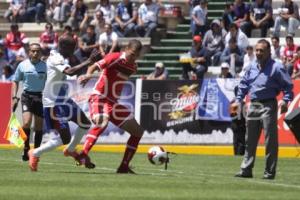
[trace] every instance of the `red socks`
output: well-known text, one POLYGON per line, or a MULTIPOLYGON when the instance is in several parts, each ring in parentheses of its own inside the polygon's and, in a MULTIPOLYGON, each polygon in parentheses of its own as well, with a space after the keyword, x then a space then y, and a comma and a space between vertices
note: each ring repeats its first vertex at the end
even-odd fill
POLYGON ((123 159, 121 163, 121 167, 122 166, 128 167, 129 162, 131 161, 136 151, 141 138, 142 137, 131 136, 130 137, 127 142, 127 145, 125 150, 123 159))
POLYGON ((83 147, 83 151, 82 152, 86 155, 88 155, 89 152, 96 142, 98 138, 105 129, 107 127, 102 128, 98 127, 93 127, 95 128, 90 129, 86 137, 86 140, 83 147))

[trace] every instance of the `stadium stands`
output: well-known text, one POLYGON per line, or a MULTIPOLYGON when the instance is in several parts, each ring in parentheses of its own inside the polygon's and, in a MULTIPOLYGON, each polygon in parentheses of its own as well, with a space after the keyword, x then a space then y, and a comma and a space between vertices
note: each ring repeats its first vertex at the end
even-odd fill
MULTIPOLYGON (((141 60, 138 60, 139 69, 137 75, 134 77, 139 77, 147 74, 151 72, 156 62, 163 62, 168 70, 171 78, 177 79, 181 77, 181 65, 179 62, 179 55, 186 52, 190 49, 192 41, 190 31, 190 17, 187 17, 189 13, 189 5, 187 0, 162 0, 162 4, 172 4, 180 7, 184 17, 171 17, 161 16, 159 19, 159 25, 158 32, 152 40, 149 38, 139 38, 144 46, 146 47, 144 51, 145 53, 141 60)), ((24 23, 19 24, 20 30, 26 34, 30 42, 37 42, 40 34, 44 29, 46 23, 35 24, 37 23, 24 23)), ((208 5, 208 16, 209 20, 222 17, 226 0, 211 0, 208 5)), ((0 34, 3 38, 9 30, 10 26, 2 16, 9 5, 8 0, 0 0, 0 34)), ((98 0, 85 0, 85 2, 89 8, 89 16, 93 16, 94 9, 99 2, 98 0)), ((283 0, 273 0, 272 4, 275 16, 277 13, 277 9, 281 4, 283 0)), ((300 28, 299 28, 294 39, 296 44, 300 44, 300 28)), ((286 33, 284 28, 282 26, 281 33, 281 44, 285 44, 284 37, 286 33)), ((126 45, 130 38, 122 38, 118 41, 122 46, 126 45)), ((254 38, 249 39, 251 45, 254 45, 259 38, 255 37, 255 29, 254 31, 254 38)), ((62 29, 58 26, 54 26, 54 30, 61 34, 62 29)), ((114 6, 121 0, 109 0, 114 6)), ((208 69, 214 73, 212 74, 218 73, 219 70, 213 70, 212 66, 208 69)), ((139 5, 143 2, 139 0, 131 0, 139 5)), ((296 2, 300 3, 300 0, 293 0, 296 2)), ((270 35, 272 28, 267 35, 270 35)))

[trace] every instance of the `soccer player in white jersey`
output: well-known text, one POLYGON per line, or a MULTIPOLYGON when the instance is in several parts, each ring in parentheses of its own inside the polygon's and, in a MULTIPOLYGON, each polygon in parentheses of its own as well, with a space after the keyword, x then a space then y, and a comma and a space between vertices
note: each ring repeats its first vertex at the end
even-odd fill
POLYGON ((44 114, 47 130, 53 133, 55 136, 38 148, 29 151, 29 166, 32 171, 37 171, 39 159, 42 153, 52 150, 61 145, 68 144, 68 145, 64 150, 64 156, 72 156, 79 164, 83 165, 87 168, 94 168, 95 166, 90 160, 88 156, 79 156, 75 149, 76 146, 90 127, 91 124, 89 120, 75 102, 68 98, 66 94, 68 89, 66 79, 66 75, 75 75, 77 71, 89 65, 97 60, 97 53, 92 54, 91 57, 84 62, 76 66, 72 67, 68 64, 68 59, 73 54, 76 44, 73 38, 69 36, 64 36, 59 39, 58 51, 52 50, 47 61, 47 80, 43 95, 44 114), (78 127, 72 137, 71 136, 68 121, 72 121, 78 125, 78 127))

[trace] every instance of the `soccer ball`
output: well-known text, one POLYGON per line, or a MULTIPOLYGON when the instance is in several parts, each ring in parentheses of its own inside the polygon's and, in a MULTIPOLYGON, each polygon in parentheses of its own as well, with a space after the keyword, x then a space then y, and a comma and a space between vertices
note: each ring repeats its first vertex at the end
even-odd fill
POLYGON ((150 162, 151 163, 155 165, 161 165, 168 161, 168 159, 167 152, 160 146, 155 146, 151 147, 148 151, 148 159, 150 162))

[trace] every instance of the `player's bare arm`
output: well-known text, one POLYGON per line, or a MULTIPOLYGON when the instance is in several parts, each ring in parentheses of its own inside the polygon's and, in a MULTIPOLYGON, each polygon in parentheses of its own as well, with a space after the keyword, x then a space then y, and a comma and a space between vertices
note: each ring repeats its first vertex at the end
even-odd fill
POLYGON ((97 61, 99 59, 98 55, 99 57, 99 53, 100 52, 97 51, 93 52, 89 58, 85 61, 81 63, 80 64, 73 67, 66 68, 63 72, 64 73, 71 76, 76 75, 79 70, 85 67, 86 67, 92 63, 97 61))

